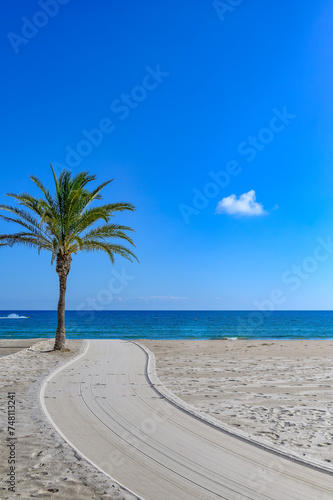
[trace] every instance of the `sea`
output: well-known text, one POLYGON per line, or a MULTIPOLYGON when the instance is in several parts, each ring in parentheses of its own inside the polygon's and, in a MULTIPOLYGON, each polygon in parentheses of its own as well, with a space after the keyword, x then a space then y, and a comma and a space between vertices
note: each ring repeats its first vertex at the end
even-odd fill
MULTIPOLYGON (((92 338, 101 339, 195 339, 199 340, 222 339, 333 339, 333 311, 181 311, 70 311, 66 312, 66 337, 70 339, 92 338)), ((57 321, 57 311, 0 311, 0 339, 51 338, 55 336, 57 321)))

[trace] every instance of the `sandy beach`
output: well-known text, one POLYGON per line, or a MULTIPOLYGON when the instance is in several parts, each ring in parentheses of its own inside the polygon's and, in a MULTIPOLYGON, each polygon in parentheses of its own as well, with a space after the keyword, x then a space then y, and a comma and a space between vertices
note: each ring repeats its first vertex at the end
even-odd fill
MULTIPOLYGON (((231 429, 243 431, 261 442, 277 446, 282 450, 291 451, 301 457, 320 462, 327 467, 331 467, 333 432, 331 426, 333 411, 331 388, 332 372, 333 342, 329 341, 186 341, 147 340, 139 342, 155 353, 159 379, 175 394, 198 409, 216 418, 231 429)), ((83 348, 83 341, 68 341, 69 353, 49 352, 54 341, 46 341, 32 345, 32 350, 24 350, 0 359, 1 391, 1 453, 4 458, 7 454, 6 401, 8 391, 16 392, 17 418, 17 445, 19 459, 17 465, 17 492, 20 498, 51 498, 55 497, 89 499, 132 500, 134 496, 124 491, 83 459, 79 457, 54 429, 45 416, 39 403, 39 391, 44 378, 56 367, 78 354, 83 348)), ((1 460, 0 498, 5 500, 13 498, 4 480, 7 473, 7 462, 1 460)))
POLYGON ((230 429, 239 430, 265 444, 277 446, 283 451, 290 451, 302 458, 318 461, 333 468, 333 431, 332 427, 333 411, 332 383, 333 373, 332 365, 333 349, 333 341, 300 340, 294 341, 263 341, 233 340, 187 341, 145 340, 140 342, 155 354, 158 375, 162 383, 183 400, 227 425, 230 429))

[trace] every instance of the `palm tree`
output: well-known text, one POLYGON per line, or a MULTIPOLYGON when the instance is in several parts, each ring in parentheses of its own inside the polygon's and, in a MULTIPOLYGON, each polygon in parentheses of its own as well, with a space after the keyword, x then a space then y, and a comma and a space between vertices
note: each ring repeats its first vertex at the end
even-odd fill
POLYGON ((39 179, 34 176, 30 177, 42 192, 45 197, 38 199, 27 193, 17 195, 9 192, 7 196, 15 199, 28 210, 1 204, 0 209, 11 213, 15 216, 8 216, 0 214, 2 220, 19 224, 24 229, 17 233, 0 235, 0 246, 12 246, 17 244, 37 248, 38 252, 42 250, 48 250, 52 253, 51 264, 56 260, 56 271, 59 277, 59 285, 60 289, 57 314, 58 321, 54 346, 54 350, 61 350, 65 348, 65 299, 68 274, 71 268, 72 255, 80 251, 103 251, 107 253, 113 265, 114 255, 118 254, 132 261, 132 257, 138 260, 130 249, 120 244, 116 240, 125 240, 134 246, 132 239, 125 232, 134 230, 129 227, 110 223, 110 219, 115 211, 134 211, 135 207, 129 203, 115 203, 92 207, 90 206, 93 201, 102 199, 100 193, 113 179, 103 183, 91 191, 85 187, 97 177, 84 171, 72 177, 70 170, 62 170, 58 179, 51 164, 55 185, 55 193, 53 197, 39 179))

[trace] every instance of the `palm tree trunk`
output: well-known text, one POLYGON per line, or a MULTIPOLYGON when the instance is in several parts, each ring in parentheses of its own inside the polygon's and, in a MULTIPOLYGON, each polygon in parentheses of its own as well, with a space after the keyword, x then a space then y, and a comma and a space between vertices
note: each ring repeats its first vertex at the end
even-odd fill
POLYGON ((70 270, 71 264, 71 256, 66 254, 64 255, 58 253, 57 260, 57 265, 56 270, 58 274, 59 278, 59 297, 57 314, 57 318, 58 322, 57 327, 54 348, 54 350, 61 350, 65 348, 65 336, 66 332, 65 327, 65 299, 67 283, 67 277, 70 270))

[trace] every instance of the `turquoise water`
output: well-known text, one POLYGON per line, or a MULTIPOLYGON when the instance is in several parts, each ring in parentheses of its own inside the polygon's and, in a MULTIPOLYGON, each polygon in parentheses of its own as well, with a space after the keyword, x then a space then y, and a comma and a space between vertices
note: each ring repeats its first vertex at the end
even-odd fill
MULTIPOLYGON (((333 311, 279 311, 269 312, 247 311, 83 311, 66 311, 66 318, 67 338, 116 338, 133 339, 137 338, 178 339, 250 338, 257 339, 333 339, 333 311)), ((56 311, 0 311, 0 338, 16 339, 37 337, 54 337, 56 329, 56 311)))

